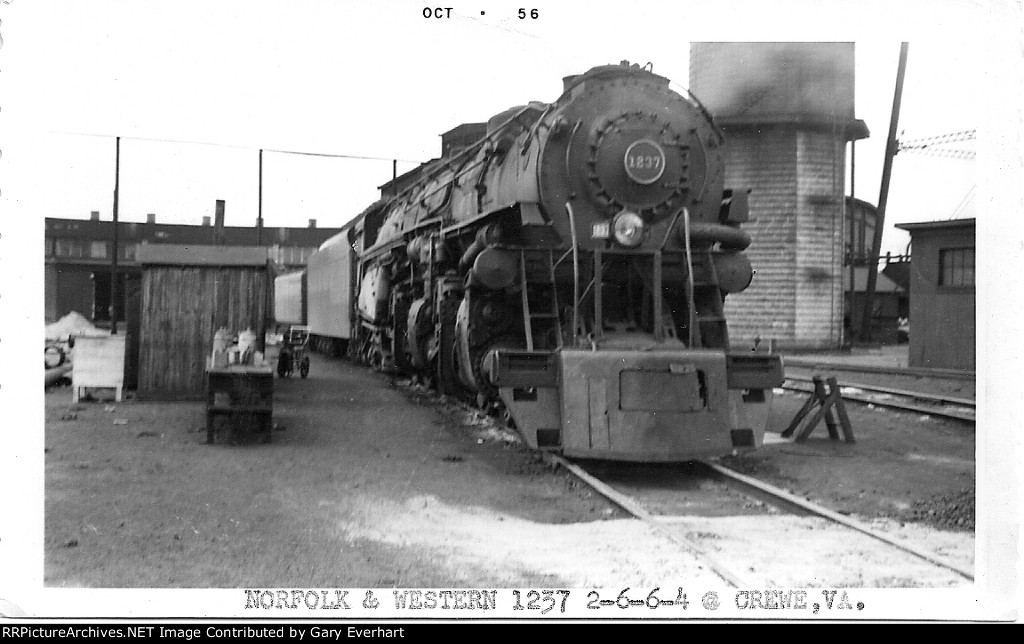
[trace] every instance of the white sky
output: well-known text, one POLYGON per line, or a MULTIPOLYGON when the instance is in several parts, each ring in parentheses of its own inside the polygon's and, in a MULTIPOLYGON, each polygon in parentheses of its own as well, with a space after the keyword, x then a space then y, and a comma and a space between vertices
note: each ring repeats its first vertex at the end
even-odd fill
MULTIPOLYGON (((647 63, 682 87, 687 86, 689 40, 843 40, 856 42, 857 117, 866 121, 873 135, 857 147, 856 195, 876 203, 901 39, 912 41, 900 125, 907 139, 978 128, 976 76, 984 51, 968 35, 980 11, 963 1, 916 3, 790 2, 801 11, 780 11, 780 3, 725 2, 708 9, 677 2, 538 2, 539 19, 517 19, 518 2, 483 0, 453 7, 451 20, 424 19, 422 2, 390 1, 225 2, 102 0, 83 2, 37 0, 11 3, 3 19, 16 115, 34 126, 30 144, 36 159, 27 169, 24 206, 32 215, 87 218, 94 209, 111 219, 116 135, 121 135, 120 219, 141 222, 150 211, 162 222, 197 223, 225 198, 228 225, 254 225, 258 209, 258 148, 279 149, 383 158, 379 160, 300 157, 264 152, 263 216, 266 226, 341 225, 378 197, 376 186, 391 178, 393 158, 402 172, 439 153, 439 133, 464 122, 484 120, 503 109, 530 100, 553 101, 560 92, 562 76, 623 59, 647 63), (143 141, 139 138, 220 144, 206 145, 143 141)), ((974 184, 974 162, 905 154, 895 164, 887 218, 889 223, 949 218, 974 184)), ((909 237, 888 225, 883 250, 902 252, 909 237)))
MULTIPOLYGON (((17 598, 28 608, 52 615, 56 591, 42 591, 42 391, 36 371, 43 326, 43 216, 87 218, 93 209, 111 217, 114 174, 114 135, 122 140, 120 218, 140 222, 151 211, 163 222, 197 223, 225 198, 227 225, 254 225, 257 209, 257 150, 265 148, 402 159, 400 172, 439 153, 439 133, 530 100, 551 101, 560 93, 562 76, 623 59, 652 64, 655 72, 687 86, 689 41, 854 41, 857 59, 857 117, 866 121, 873 136, 857 146, 857 197, 876 202, 901 40, 911 42, 900 126, 908 139, 978 128, 978 159, 972 162, 903 154, 895 162, 883 250, 902 252, 908 238, 891 223, 948 219, 977 180, 979 403, 979 594, 956 604, 927 594, 898 595, 912 618, 1003 617, 1022 597, 1013 573, 1019 530, 1020 393, 1014 377, 1024 359, 1020 264, 1024 257, 1021 142, 1022 61, 1020 0, 778 0, 605 1, 541 0, 454 2, 451 20, 423 19, 421 1, 270 0, 0 0, 0 359, 0 481, 7 482, 0 522, 0 597, 17 598), (138 141, 128 137, 218 143, 218 147, 138 141), (517 20, 518 6, 539 8, 539 20, 517 20), (10 530, 14 518, 31 530, 10 530)), ((378 197, 376 186, 391 178, 391 162, 265 154, 263 215, 267 226, 341 225, 378 197)), ((146 594, 97 591, 72 596, 79 614, 160 614, 146 594)), ((192 603, 172 614, 191 614, 207 596, 175 594, 192 603)))

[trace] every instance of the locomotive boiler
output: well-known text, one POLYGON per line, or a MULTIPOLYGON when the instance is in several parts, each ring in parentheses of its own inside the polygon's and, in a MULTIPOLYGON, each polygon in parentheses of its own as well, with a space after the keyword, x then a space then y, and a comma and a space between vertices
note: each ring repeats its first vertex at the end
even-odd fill
POLYGON ((783 383, 779 356, 730 348, 723 299, 748 287, 755 272, 743 252, 751 240, 741 225, 748 220, 747 189, 723 185, 723 134, 696 100, 671 90, 668 79, 626 61, 565 78, 563 92, 557 101, 516 106, 489 119, 479 139, 419 168, 406 189, 371 206, 343 233, 353 275, 329 278, 354 288, 349 353, 377 367, 407 371, 432 381, 445 394, 504 408, 529 447, 557 451, 572 457, 641 461, 679 461, 760 447, 773 388, 783 383))

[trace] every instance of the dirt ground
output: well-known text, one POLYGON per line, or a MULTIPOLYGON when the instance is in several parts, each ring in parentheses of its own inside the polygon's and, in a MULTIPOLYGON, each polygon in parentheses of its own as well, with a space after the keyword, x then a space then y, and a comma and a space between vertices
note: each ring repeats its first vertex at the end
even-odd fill
MULTIPOLYGON (((309 379, 276 380, 273 442, 205 443, 203 404, 93 401, 72 406, 70 390, 58 387, 46 393, 44 586, 50 587, 129 588, 287 588, 590 587, 653 586, 667 579, 720 584, 708 568, 648 524, 631 518, 562 471, 555 470, 488 419, 350 363, 314 356, 309 379)), ((973 561, 974 427, 850 405, 857 443, 830 442, 823 425, 801 445, 780 441, 777 435, 804 402, 801 395, 777 395, 767 445, 759 452, 723 460, 724 464, 876 525, 970 566, 973 561)), ((928 579, 896 553, 877 574, 864 577, 856 552, 849 551, 849 576, 829 580, 812 574, 766 580, 773 583, 862 581, 868 587, 947 586, 954 582, 928 579)), ((763 544, 792 542, 794 526, 789 520, 768 522, 748 517, 718 522, 763 544)))
POLYGON ((975 425, 919 414, 845 402, 856 443, 830 440, 824 421, 820 423, 806 441, 797 444, 779 437, 809 396, 789 391, 775 394, 766 445, 762 450, 722 459, 722 464, 766 481, 839 512, 869 519, 887 517, 904 522, 918 522, 930 527, 968 532, 975 528, 975 425))
POLYGON ((269 446, 255 442, 206 444, 202 403, 94 402, 71 406, 68 389, 53 390, 46 395, 45 582, 46 586, 231 588, 248 587, 407 587, 534 584, 555 580, 554 575, 509 558, 501 569, 491 569, 483 559, 473 563, 474 553, 493 549, 483 534, 454 534, 434 548, 407 548, 394 540, 415 542, 415 535, 372 536, 384 518, 404 511, 422 515, 420 531, 437 529, 427 509, 452 508, 467 516, 491 516, 497 528, 520 521, 525 525, 572 524, 617 515, 611 506, 564 474, 553 472, 535 455, 462 424, 464 411, 455 413, 392 385, 389 378, 343 362, 314 359, 309 379, 275 380, 275 430, 269 446))

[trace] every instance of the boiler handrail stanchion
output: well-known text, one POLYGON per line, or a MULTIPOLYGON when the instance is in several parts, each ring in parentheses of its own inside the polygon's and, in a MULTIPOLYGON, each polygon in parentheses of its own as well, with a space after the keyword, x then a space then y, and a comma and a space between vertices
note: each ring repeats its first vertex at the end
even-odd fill
POLYGON ((573 317, 573 327, 572 332, 573 346, 577 346, 578 336, 578 308, 580 303, 579 286, 579 271, 578 242, 575 218, 571 203, 567 201, 566 205, 570 226, 572 241, 574 294, 573 317))
POLYGON ((695 310, 693 269, 690 229, 691 231, 690 218, 688 209, 683 207, 684 227, 684 236, 687 267, 687 294, 688 316, 688 347, 693 348, 695 339, 694 332, 695 310))

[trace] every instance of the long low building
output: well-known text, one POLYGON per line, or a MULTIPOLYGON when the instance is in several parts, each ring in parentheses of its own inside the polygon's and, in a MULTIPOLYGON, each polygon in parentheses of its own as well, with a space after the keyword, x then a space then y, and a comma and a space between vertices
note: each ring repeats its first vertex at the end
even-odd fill
MULTIPOLYGON (((101 220, 98 212, 93 212, 90 219, 45 218, 45 318, 49 323, 75 310, 93 322, 110 323, 111 270, 114 223, 109 220, 101 220)), ((202 225, 156 223, 155 215, 150 214, 145 222, 118 222, 118 264, 119 282, 115 300, 118 321, 124 321, 125 282, 141 278, 141 268, 136 258, 139 247, 145 244, 173 244, 193 246, 219 245, 230 246, 263 246, 267 248, 269 258, 284 270, 295 270, 304 267, 307 259, 324 241, 337 233, 340 228, 317 228, 315 220, 310 220, 308 227, 265 228, 212 225, 209 217, 204 217, 202 225)))

